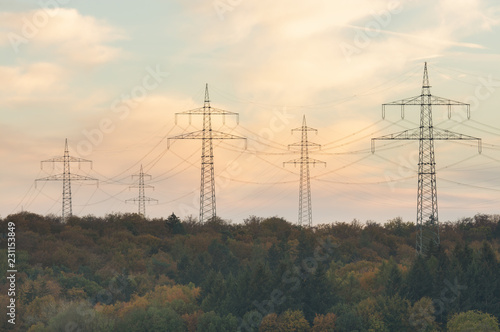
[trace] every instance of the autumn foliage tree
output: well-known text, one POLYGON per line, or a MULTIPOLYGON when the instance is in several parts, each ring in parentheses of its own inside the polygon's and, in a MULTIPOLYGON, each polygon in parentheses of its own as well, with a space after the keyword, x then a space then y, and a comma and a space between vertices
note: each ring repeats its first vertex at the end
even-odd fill
MULTIPOLYGON (((16 224, 16 295, 18 314, 17 328, 22 331, 55 331, 68 328, 84 331, 250 331, 460 331, 464 328, 497 330, 500 316, 500 216, 482 214, 452 222, 441 222, 440 245, 433 246, 423 255, 416 255, 414 250, 415 224, 396 218, 382 225, 371 221, 364 223, 357 220, 302 227, 278 217, 265 218, 252 216, 240 223, 226 221, 218 217, 203 225, 190 216, 182 220, 173 214, 164 218, 147 219, 136 214, 111 214, 104 217, 88 216, 72 216, 65 225, 56 217, 23 212, 0 218, 3 233, 9 221, 16 224)), ((0 280, 0 303, 6 307, 9 300, 7 278, 0 280)), ((6 258, 8 248, 1 241, 0 253, 6 258)), ((7 271, 7 259, 0 259, 0 269, 7 271)), ((5 316, 0 321, 0 329, 9 328, 5 316)))

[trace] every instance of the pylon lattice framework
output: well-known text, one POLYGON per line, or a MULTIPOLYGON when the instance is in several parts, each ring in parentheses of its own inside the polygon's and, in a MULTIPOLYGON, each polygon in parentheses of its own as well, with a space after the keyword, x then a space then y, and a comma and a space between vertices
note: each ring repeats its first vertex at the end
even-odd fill
POLYGON ((73 157, 69 155, 68 143, 66 138, 65 143, 65 150, 63 156, 55 157, 51 159, 45 160, 41 162, 41 167, 43 168, 44 163, 49 163, 63 162, 63 173, 42 178, 36 179, 35 183, 39 181, 63 181, 62 213, 62 221, 65 223, 72 214, 72 202, 71 185, 71 181, 97 181, 97 185, 99 180, 91 177, 74 174, 71 174, 70 167, 70 163, 74 162, 78 162, 79 164, 83 162, 88 162, 92 165, 92 161, 80 158, 73 157))
POLYGON ((401 107, 401 117, 404 118, 404 107, 407 105, 420 105, 420 127, 376 138, 372 138, 372 154, 375 150, 375 140, 419 140, 418 181, 417 204, 417 230, 416 249, 419 254, 424 254, 431 240, 437 245, 440 241, 439 236, 439 228, 436 175, 434 145, 434 140, 477 140, 479 153, 481 153, 481 140, 482 139, 433 127, 432 114, 432 105, 448 106, 448 117, 451 118, 451 110, 452 106, 466 106, 467 110, 467 117, 470 118, 470 105, 460 102, 431 95, 426 62, 424 66, 423 81, 421 95, 392 102, 382 105, 382 117, 385 118, 385 106, 398 105, 401 107))
POLYGON ((300 167, 299 203, 298 222, 299 226, 307 223, 307 226, 311 227, 312 223, 311 185, 310 184, 310 175, 309 164, 323 164, 326 166, 325 162, 319 160, 313 159, 309 157, 309 147, 321 148, 321 147, 318 143, 309 142, 307 132, 312 131, 317 132, 317 130, 306 125, 306 118, 304 114, 302 126, 298 128, 292 129, 292 133, 296 131, 301 131, 301 142, 290 144, 288 148, 300 148, 300 158, 284 162, 284 165, 288 164, 299 165, 300 167))
POLYGON ((155 188, 150 185, 145 185, 145 177, 151 179, 151 175, 144 173, 142 163, 141 165, 139 174, 132 175, 132 178, 138 177, 138 183, 129 187, 130 188, 139 188, 139 196, 132 199, 126 200, 126 202, 131 202, 138 203, 138 214, 145 218, 146 215, 146 207, 145 209, 146 202, 158 202, 158 200, 151 198, 145 196, 145 188, 151 189, 155 188))
POLYGON ((178 113, 174 116, 177 124, 177 115, 188 115, 191 123, 191 115, 203 115, 203 129, 199 131, 180 135, 172 137, 167 139, 168 145, 171 139, 202 139, 201 172, 200 203, 199 222, 206 222, 216 217, 216 207, 215 184, 214 168, 213 139, 246 139, 246 138, 218 131, 212 130, 211 119, 212 115, 222 115, 224 124, 226 115, 236 115, 238 124, 238 113, 231 112, 211 107, 210 102, 208 88, 208 84, 206 84, 204 105, 203 107, 178 113))

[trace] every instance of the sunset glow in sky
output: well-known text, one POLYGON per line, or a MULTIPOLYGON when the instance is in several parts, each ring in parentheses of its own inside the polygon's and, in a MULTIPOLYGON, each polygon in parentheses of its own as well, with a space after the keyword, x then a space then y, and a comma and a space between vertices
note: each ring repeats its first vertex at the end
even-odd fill
POLYGON ((62 172, 61 165, 40 167, 40 161, 63 155, 65 137, 72 156, 93 160, 93 166, 72 164, 72 173, 99 178, 99 187, 92 182, 72 182, 73 213, 78 216, 137 211, 137 206, 124 201, 138 195, 131 175, 139 172, 140 164, 152 178, 148 183, 156 188, 145 193, 160 203, 146 206, 148 217, 198 215, 201 141, 176 140, 167 145, 167 138, 202 129, 201 118, 179 115, 175 123, 175 113, 203 106, 205 82, 209 84, 211 105, 239 114, 239 125, 234 117, 213 117, 213 129, 247 137, 247 144, 237 141, 214 141, 217 211, 219 216, 237 223, 250 216, 281 216, 292 222, 297 221, 299 169, 282 163, 300 156, 287 145, 300 141, 300 136, 290 130, 301 126, 303 114, 318 134, 311 133, 310 140, 323 146, 310 157, 328 162, 311 168, 313 224, 357 220, 382 222, 400 216, 406 221, 416 220, 418 142, 377 142, 377 151, 372 155, 370 138, 418 127, 419 107, 407 109, 403 120, 399 108, 387 108, 385 120, 381 115, 381 104, 421 94, 423 63, 427 61, 432 94, 472 104, 470 121, 462 108, 454 109, 450 120, 446 108, 434 107, 434 126, 482 138, 484 151, 480 155, 474 142, 435 142, 440 221, 446 221, 481 213, 498 213, 500 195, 500 4, 494 0, 321 1, 280 0, 271 2, 242 0, 138 1, 51 0, 29 1, 0 0, 0 181, 1 217, 24 210, 42 214, 61 214, 62 182, 33 183, 35 179, 62 172))

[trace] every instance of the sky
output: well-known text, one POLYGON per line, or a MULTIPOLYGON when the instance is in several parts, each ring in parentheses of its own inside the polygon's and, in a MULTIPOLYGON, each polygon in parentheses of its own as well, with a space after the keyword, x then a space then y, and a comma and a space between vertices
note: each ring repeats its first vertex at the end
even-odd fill
POLYGON ((309 140, 323 147, 310 151, 310 157, 327 162, 310 167, 313 225, 357 219, 382 223, 400 216, 406 221, 416 221, 418 141, 377 141, 374 154, 371 150, 371 139, 419 126, 419 107, 407 107, 403 119, 399 106, 388 107, 382 119, 381 104, 420 95, 424 65, 427 61, 432 95, 471 104, 470 120, 464 107, 453 108, 449 119, 447 108, 433 107, 434 126, 482 139, 481 155, 475 141, 439 141, 435 142, 439 220, 453 221, 480 213, 497 214, 500 197, 500 6, 497 1, 475 0, 383 0, 325 1, 276 0, 271 2, 240 0, 101 1, 85 0, 0 1, 0 217, 22 211, 61 215, 62 182, 34 180, 62 173, 62 163, 40 163, 63 154, 66 138, 71 156, 93 162, 71 163, 71 173, 100 180, 96 181, 72 181, 73 214, 80 216, 137 212, 137 205, 125 200, 138 197, 137 177, 141 164, 148 175, 146 195, 159 201, 145 207, 149 218, 166 217, 173 213, 183 218, 199 214, 201 141, 168 139, 202 129, 201 117, 175 114, 203 106, 205 83, 209 87, 211 105, 240 115, 212 118, 213 129, 248 139, 214 141, 217 215, 236 224, 253 215, 261 217, 278 216, 297 223, 299 192, 299 168, 283 162, 301 157, 297 150, 287 146, 300 141, 300 133, 290 131, 301 126, 303 117, 316 132, 309 132, 309 140))

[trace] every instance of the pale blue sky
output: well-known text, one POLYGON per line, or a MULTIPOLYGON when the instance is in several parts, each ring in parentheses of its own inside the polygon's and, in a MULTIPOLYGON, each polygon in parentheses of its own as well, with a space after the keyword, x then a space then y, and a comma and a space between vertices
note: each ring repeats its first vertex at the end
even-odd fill
POLYGON ((494 1, 452 0, 374 1, 313 1, 283 0, 270 2, 216 0, 120 2, 84 1, 0 1, 0 141, 1 171, 0 192, 2 216, 24 209, 43 214, 61 214, 61 182, 32 185, 35 178, 57 173, 61 169, 39 168, 39 161, 63 154, 64 138, 69 138, 71 154, 94 161, 93 169, 72 165, 74 172, 100 178, 100 186, 73 184, 74 213, 79 215, 137 211, 136 206, 123 203, 138 193, 127 188, 142 162, 156 189, 146 193, 161 203, 147 207, 149 217, 198 214, 200 142, 177 141, 167 150, 166 137, 200 129, 200 119, 174 121, 174 113, 202 106, 205 83, 209 83, 212 106, 240 113, 240 126, 228 118, 224 127, 220 119, 213 119, 214 128, 250 138, 246 152, 239 142, 216 143, 217 207, 219 216, 239 222, 250 215, 266 216, 279 215, 296 222, 298 203, 298 170, 282 163, 298 156, 285 150, 287 145, 301 139, 289 131, 299 126, 304 113, 310 126, 320 130, 311 140, 325 147, 312 157, 327 161, 328 166, 311 168, 314 224, 357 219, 382 222, 398 216, 413 221, 416 213, 416 143, 397 142, 370 154, 370 138, 416 127, 419 109, 407 110, 405 119, 401 121, 398 109, 388 110, 385 121, 381 120, 380 104, 420 94, 423 64, 427 60, 433 95, 472 103, 472 119, 467 121, 463 110, 458 109, 449 121, 445 110, 434 110, 434 123, 439 127, 483 138, 484 152, 479 156, 474 146, 451 142, 436 142, 436 155, 440 220, 445 221, 479 213, 497 213, 500 196, 500 43, 500 5, 494 1))

